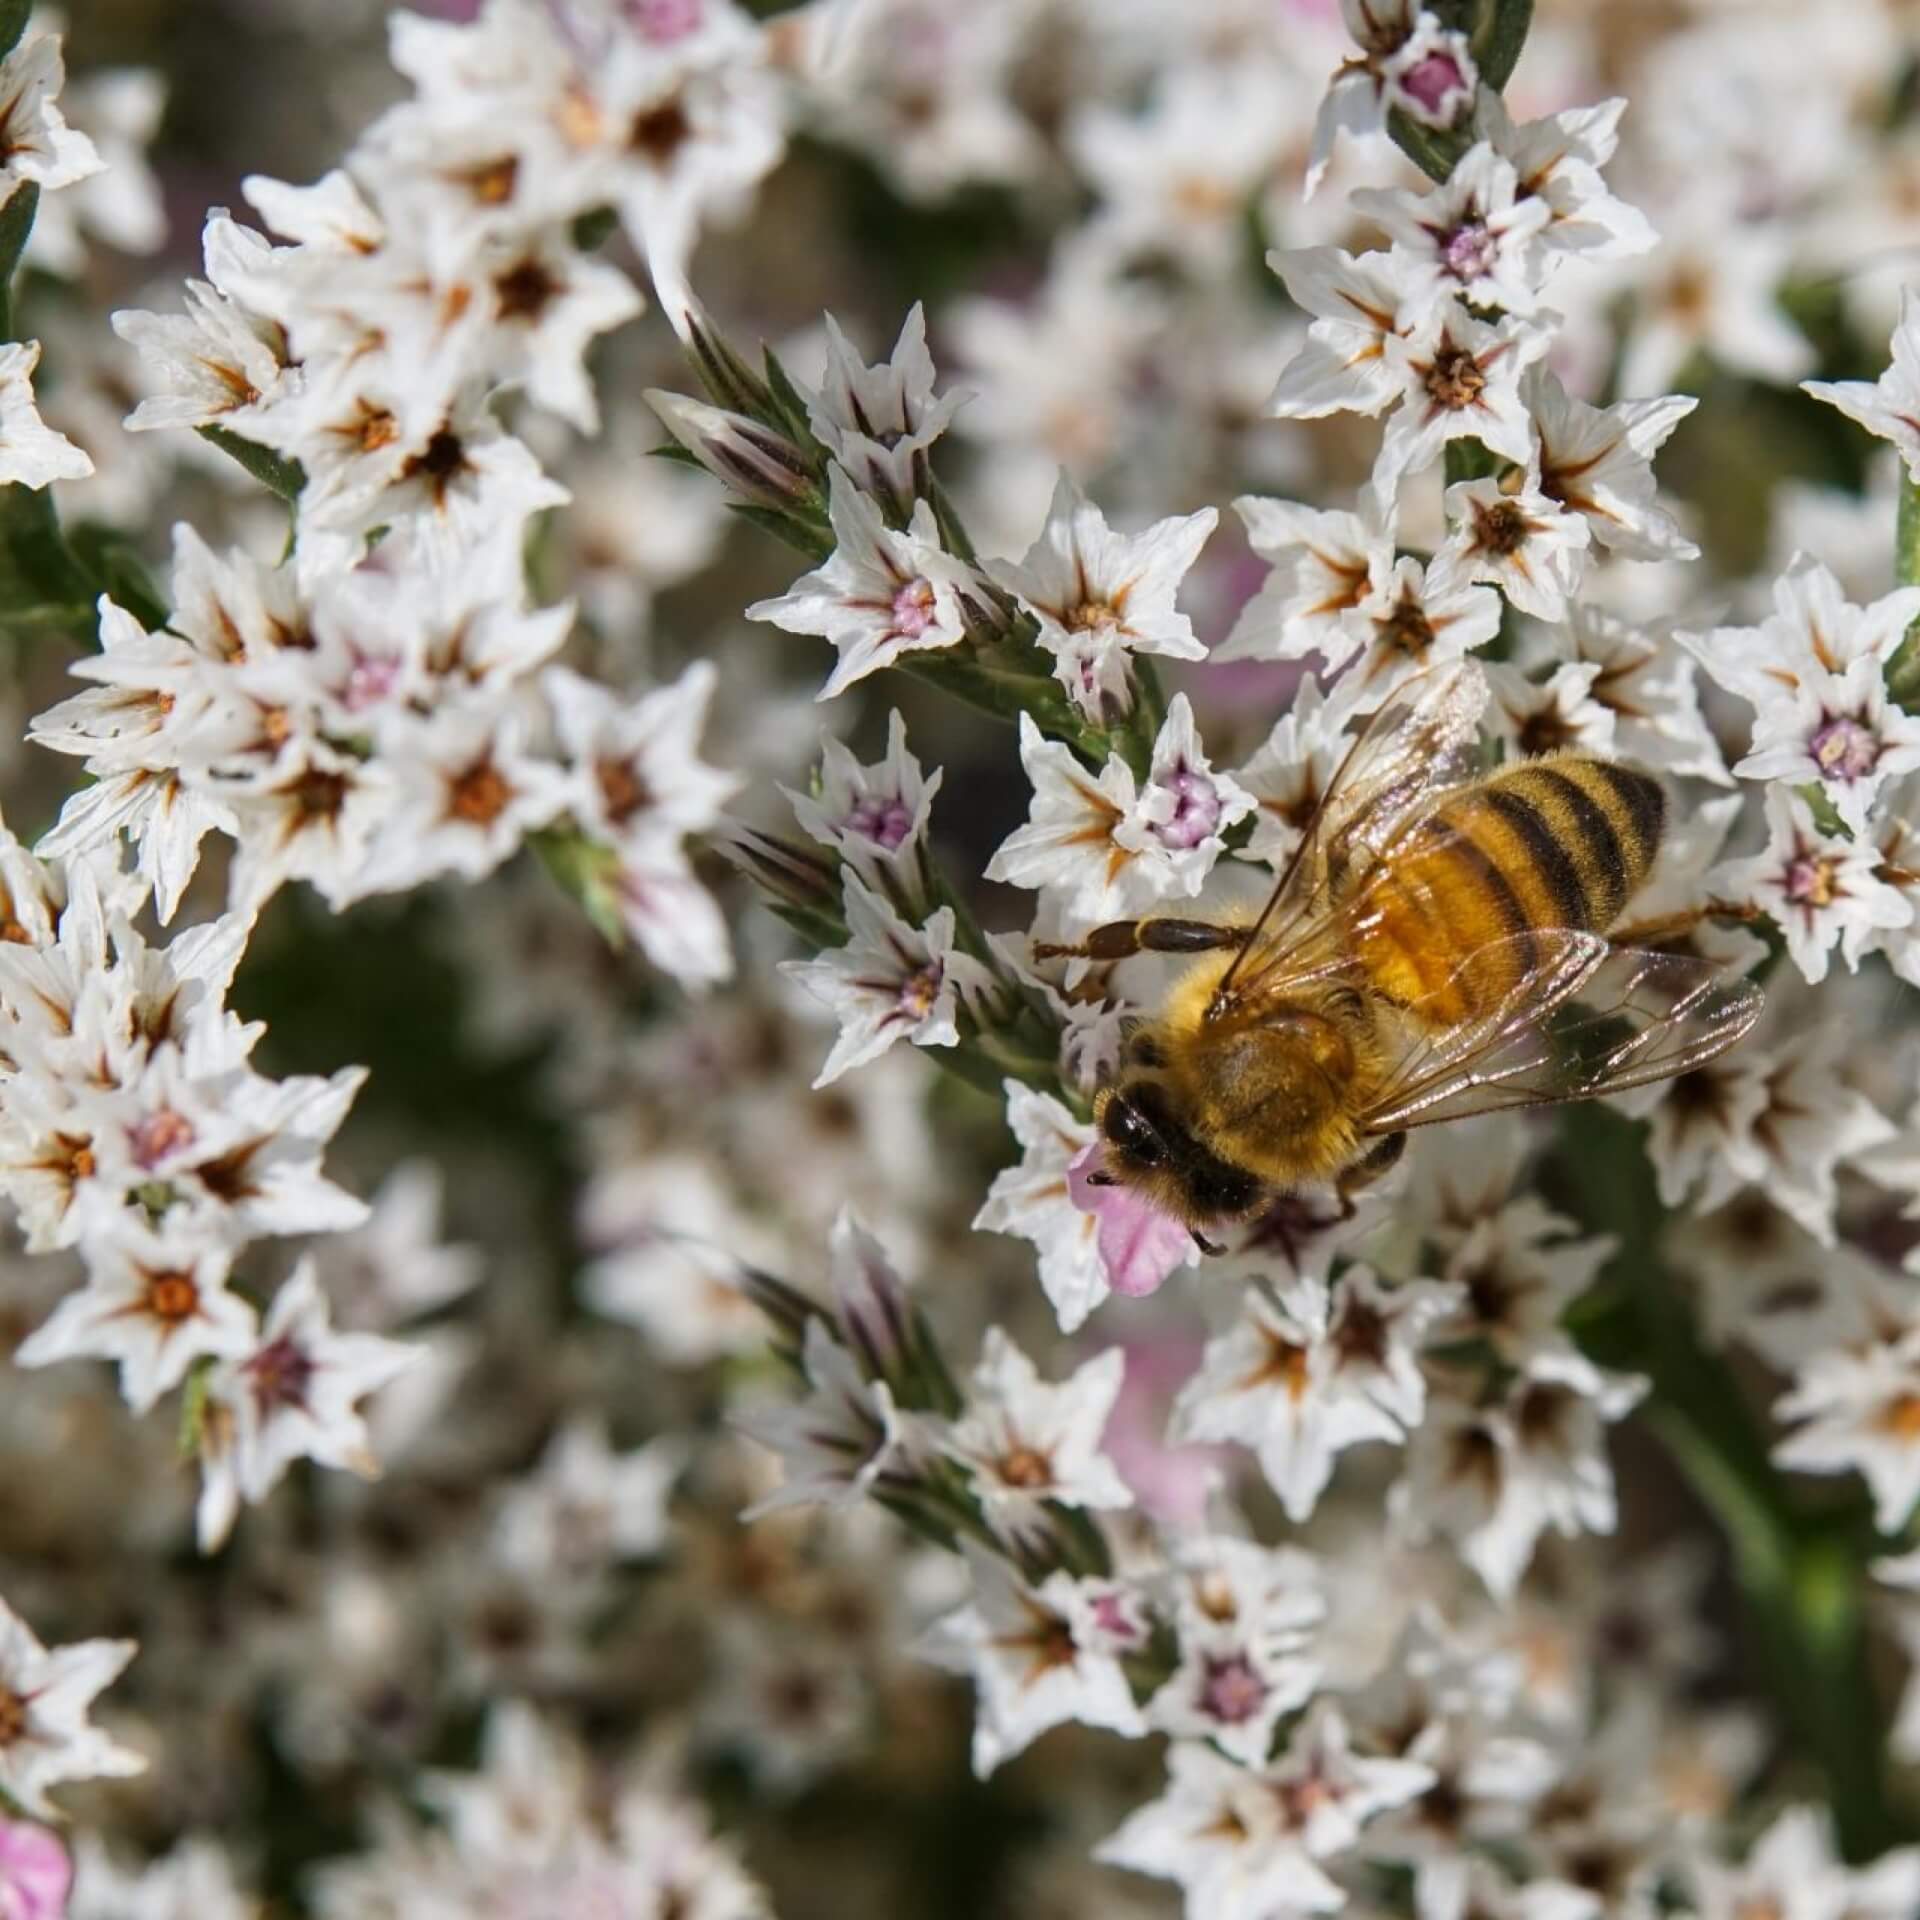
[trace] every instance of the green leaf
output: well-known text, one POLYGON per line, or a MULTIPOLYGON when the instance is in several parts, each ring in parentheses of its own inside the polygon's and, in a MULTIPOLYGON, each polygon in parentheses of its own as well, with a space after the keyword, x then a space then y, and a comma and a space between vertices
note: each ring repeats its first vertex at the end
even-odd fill
POLYGON ((1531 24, 1534 0, 1493 0, 1482 8, 1480 22, 1470 36, 1470 45, 1483 83, 1496 91, 1503 90, 1516 66, 1531 24))
POLYGON ((12 282, 32 229, 37 210, 39 187, 30 181, 18 187, 0 208, 0 336, 10 340, 15 337, 12 318, 12 282))
POLYGON ((791 437, 804 446, 818 446, 811 429, 807 403, 770 347, 763 350, 767 385, 782 425, 791 437))
POLYGON ((306 482, 305 470, 299 461, 286 458, 221 426, 206 423, 197 429, 202 437, 237 461, 248 473, 290 504, 297 499, 306 482))
POLYGON ((648 449, 647 457, 678 463, 704 473, 706 469, 693 453, 676 441, 668 440, 648 449))
POLYGON ((32 0, 0 0, 0 59, 10 54, 20 42, 32 12, 32 0))
POLYGON ((596 251, 611 237, 618 224, 617 210, 611 206, 600 206, 575 217, 571 229, 571 238, 576 248, 588 252, 596 251))
POLYGON ((71 530, 66 539, 74 557, 94 583, 96 595, 103 592, 136 617, 150 632, 166 625, 171 611, 155 587, 135 546, 118 530, 99 523, 85 523, 71 530))
POLYGON ((1796 786, 1795 791, 1807 805, 1820 832, 1829 839, 1853 839, 1852 831, 1840 817, 1824 786, 1817 782, 1809 782, 1796 786))
POLYGON ((1430 129, 1396 107, 1388 116, 1388 130, 1394 141, 1409 158, 1436 182, 1445 182, 1472 142, 1470 125, 1446 130, 1430 129))
MULTIPOLYGON (((1903 586, 1920 584, 1920 488, 1902 467, 1900 479, 1895 540, 1895 582, 1903 586)), ((1888 664, 1885 675, 1891 698, 1909 711, 1920 705, 1920 619, 1908 628, 1908 632, 1888 664)))
POLYGON ((729 511, 778 538, 816 563, 825 561, 834 551, 835 543, 830 533, 814 524, 757 504, 734 502, 729 504, 729 511))
POLYGON ((0 488, 0 622, 17 631, 37 625, 69 632, 77 639, 85 640, 92 630, 96 583, 63 539, 49 489, 34 490, 18 485, 0 488))

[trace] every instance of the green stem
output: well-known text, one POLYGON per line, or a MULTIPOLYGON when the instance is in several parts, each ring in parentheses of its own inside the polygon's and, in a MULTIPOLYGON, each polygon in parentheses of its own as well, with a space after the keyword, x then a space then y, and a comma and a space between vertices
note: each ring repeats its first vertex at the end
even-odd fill
POLYGON ((1662 1215, 1639 1127, 1612 1111, 1589 1104, 1567 1111, 1552 1171, 1555 1183, 1584 1225, 1611 1233, 1620 1245, 1602 1280, 1612 1299, 1575 1323, 1582 1346, 1598 1363, 1646 1374, 1653 1384, 1642 1418, 1725 1533, 1781 1714, 1802 1754, 1823 1774, 1843 1852, 1852 1861, 1865 1860, 1912 1835, 1912 1821, 1890 1801, 1884 1770, 1886 1723, 1865 1665, 1866 1605, 1873 1540, 1858 1502, 1814 1514, 1801 1511, 1772 1463, 1767 1436, 1731 1371, 1700 1340, 1684 1285, 1661 1261, 1655 1240, 1662 1215))
MULTIPOLYGON (((1895 537, 1894 569, 1897 586, 1920 585, 1920 488, 1903 467, 1900 476, 1895 537)), ((1890 696, 1904 708, 1913 709, 1920 701, 1920 619, 1913 624, 1888 664, 1886 678, 1890 696)))

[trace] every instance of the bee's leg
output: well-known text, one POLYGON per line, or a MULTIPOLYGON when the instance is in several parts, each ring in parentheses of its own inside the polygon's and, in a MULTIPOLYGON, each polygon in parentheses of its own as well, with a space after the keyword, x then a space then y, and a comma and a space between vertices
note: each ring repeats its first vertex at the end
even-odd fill
POLYGON ((1227 1251, 1225 1245, 1189 1228, 1191 1236, 1203 1255, 1211 1257, 1222 1257, 1227 1251))
POLYGON ((1142 952, 1191 953, 1244 946, 1252 929, 1246 927, 1167 917, 1114 921, 1091 930, 1084 940, 1070 944, 1035 944, 1034 958, 1075 957, 1110 963, 1142 952))
POLYGON ((1716 921, 1750 922, 1760 917, 1760 909, 1744 903, 1710 900, 1701 906, 1615 927, 1609 931, 1608 938, 1616 946, 1642 947, 1663 945, 1686 937, 1704 924, 1716 921))
POLYGON ((1381 1136, 1364 1155, 1341 1173, 1335 1184, 1341 1207, 1340 1220, 1350 1219, 1357 1210, 1354 1196, 1381 1178, 1397 1164, 1403 1155, 1407 1144, 1407 1133, 1404 1129, 1381 1136))

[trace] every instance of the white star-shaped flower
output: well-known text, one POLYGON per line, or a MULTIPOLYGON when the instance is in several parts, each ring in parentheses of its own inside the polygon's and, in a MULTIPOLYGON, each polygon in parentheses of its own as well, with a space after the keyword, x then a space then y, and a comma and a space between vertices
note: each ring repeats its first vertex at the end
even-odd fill
POLYGON ((1338 1453, 1368 1440, 1398 1444, 1423 1416, 1426 1387, 1415 1357, 1433 1325, 1465 1299, 1461 1287, 1416 1281, 1385 1289, 1364 1266, 1345 1269, 1335 1293, 1322 1278, 1306 1275, 1285 1288, 1277 1305, 1250 1288, 1241 1317, 1229 1332, 1208 1344, 1200 1368, 1181 1391, 1172 1416, 1175 1437, 1193 1442, 1235 1441, 1252 1449, 1291 1519, 1306 1519, 1330 1480, 1338 1453))
POLYGON ((146 1761, 88 1723, 87 1710, 93 1699, 121 1673, 137 1651, 134 1642, 97 1639, 49 1650, 0 1599, 0 1788, 30 1815, 47 1820, 57 1816, 47 1797, 48 1789, 65 1781, 132 1776, 145 1770, 146 1761))
POLYGON ((622 848, 653 849, 663 843, 677 849, 685 835, 711 826, 740 785, 739 778, 702 762, 697 748, 718 674, 710 662, 697 660, 672 683, 624 701, 600 683, 560 666, 548 669, 542 680, 563 750, 576 773, 571 802, 576 817, 592 836, 622 848))
POLYGON ((685 1448, 671 1437, 620 1453, 611 1448, 603 1420, 584 1415, 575 1417, 553 1437, 534 1472, 509 1488, 498 1515, 496 1538, 501 1560, 534 1576, 591 1574, 614 1562, 644 1559, 659 1553, 668 1540, 668 1497, 685 1460, 685 1448))
POLYGON ((867 366, 830 313, 826 316, 827 366, 820 388, 808 396, 808 423, 834 459, 863 490, 887 494, 901 508, 926 490, 926 455, 969 395, 962 387, 935 397, 935 369, 927 347, 924 306, 917 301, 906 317, 889 360, 867 366))
POLYGON ((1229 1537, 1197 1538, 1181 1551, 1174 1586, 1178 1666, 1147 1703, 1152 1725, 1178 1738, 1209 1739, 1243 1765, 1258 1766, 1268 1755, 1277 1722, 1303 1706, 1321 1680, 1321 1669, 1311 1650, 1312 1633, 1325 1616, 1325 1605, 1312 1559, 1292 1548, 1272 1549, 1229 1537))
POLYGON ((1335 774, 1352 745, 1347 712, 1325 699, 1311 674, 1302 681, 1289 708, 1254 755, 1233 773, 1234 783, 1255 800, 1253 826, 1244 850, 1246 858, 1263 860, 1277 869, 1283 867, 1298 847, 1335 774))
POLYGON ((1058 1099, 1010 1079, 1005 1084, 1008 1124, 1023 1152, 1020 1163, 997 1174, 972 1225, 977 1230, 1011 1234, 1029 1240, 1038 1251, 1040 1283, 1065 1332, 1076 1330, 1111 1291, 1108 1274, 1099 1249, 1099 1219, 1075 1205, 1069 1186, 1069 1169, 1097 1140, 1093 1126, 1076 1119, 1058 1099))
POLYGON ((1761 854, 1725 864, 1714 877, 1722 897, 1760 907, 1780 926, 1795 965, 1811 984, 1824 980, 1836 945, 1852 971, 1883 931, 1907 927, 1915 918, 1914 904, 1879 875, 1880 851, 1871 841, 1828 836, 1820 830, 1806 801, 1789 787, 1777 783, 1766 790, 1769 843, 1761 854))
POLYGON ((1294 302, 1313 316, 1305 344, 1282 371, 1267 410, 1279 418, 1313 419, 1342 410, 1374 416, 1393 404, 1403 390, 1388 365, 1386 350, 1431 303, 1409 261, 1382 252, 1356 256, 1334 246, 1270 252, 1267 265, 1281 278, 1294 302))
POLYGON ((1455 437, 1476 437, 1490 450, 1523 467, 1530 464, 1537 443, 1532 418, 1519 389, 1525 369, 1545 352, 1552 335, 1538 322, 1513 315, 1491 324, 1474 318, 1457 300, 1431 303, 1413 327, 1389 336, 1382 344, 1383 370, 1391 398, 1400 402, 1388 419, 1371 482, 1382 498, 1389 497, 1404 476, 1424 470, 1455 437))
POLYGON ((1343 717, 1374 711, 1411 677, 1448 665, 1496 638, 1501 626, 1501 601, 1493 588, 1471 581, 1443 555, 1425 565, 1407 554, 1378 579, 1351 619, 1347 652, 1337 661, 1329 657, 1329 673, 1353 662, 1333 686, 1331 700, 1343 717))
POLYGON ((1354 617, 1380 581, 1393 571, 1395 541, 1391 516, 1379 513, 1375 494, 1363 492, 1361 511, 1319 510, 1291 501, 1244 496, 1234 502, 1254 551, 1271 564, 1259 591, 1244 605, 1226 639, 1211 655, 1212 660, 1295 660, 1317 650, 1335 667, 1356 649, 1354 617))
POLYGON ((1528 367, 1521 384, 1521 397, 1532 417, 1539 441, 1533 484, 1563 508, 1586 518, 1593 540, 1624 558, 1647 560, 1697 558, 1698 548, 1683 536, 1675 520, 1657 502, 1652 457, 1699 402, 1694 397, 1677 394, 1595 408, 1569 395, 1550 369, 1538 364, 1528 367))
POLYGON ((37 490, 55 480, 83 479, 94 472, 92 459, 63 435, 46 426, 39 414, 32 381, 41 355, 40 341, 0 344, 0 485, 19 484, 37 490))
POLYGON ((972 1599, 937 1625, 926 1646, 929 1656, 972 1674, 978 1697, 972 1752, 974 1773, 983 1779, 1050 1728, 1072 1721, 1138 1738, 1147 1730, 1108 1632, 1101 1623, 1105 1585, 1054 1572, 1036 1587, 1027 1585, 1003 1562, 969 1543, 965 1551, 973 1588, 972 1599))
POLYGON ((956 948, 954 909, 942 906, 918 929, 904 922, 885 900, 849 871, 843 884, 849 939, 843 947, 827 950, 814 960, 782 963, 782 969, 837 1015, 841 1029, 814 1085, 823 1087, 851 1069, 875 1059, 903 1037, 920 1046, 953 1046, 959 1042, 958 1014, 963 1004, 992 990, 992 976, 981 962, 956 948))
POLYGON ((51 1317, 18 1348, 16 1362, 32 1368, 79 1356, 117 1361, 122 1395, 136 1413, 146 1413, 162 1393, 179 1384, 194 1361, 205 1356, 236 1357, 252 1348, 259 1324, 253 1307, 225 1286, 232 1253, 191 1229, 162 1222, 155 1230, 130 1213, 126 1221, 90 1238, 85 1248, 88 1283, 62 1300, 51 1317))
POLYGON ((301 1261, 273 1299, 252 1351, 220 1363, 208 1377, 200 1431, 202 1486, 197 1523, 202 1552, 211 1552, 227 1538, 241 1502, 256 1503, 265 1498, 295 1460, 308 1457, 320 1465, 372 1477, 378 1470, 360 1405, 418 1359, 417 1348, 373 1334, 336 1332, 310 1256, 301 1261))
POLYGON ((1347 1892, 1330 1878, 1324 1866, 1351 1851, 1368 1821, 1423 1794, 1434 1783, 1433 1769, 1417 1760, 1362 1758, 1353 1754, 1346 1724, 1339 1710, 1323 1700, 1292 1731, 1282 1757, 1263 1767, 1242 1767, 1197 1742, 1178 1742, 1168 1750, 1169 1781, 1163 1797, 1138 1810, 1096 1850, 1096 1858, 1182 1885, 1188 1920, 1270 1920, 1271 1915, 1332 1912, 1347 1904, 1347 1892))
POLYGON ((1542 252, 1572 254, 1596 261, 1612 261, 1652 250, 1659 236, 1639 209, 1610 192, 1600 172, 1618 146, 1618 122, 1628 102, 1621 98, 1570 109, 1517 125, 1510 117, 1501 94, 1492 88, 1481 88, 1475 99, 1475 129, 1516 171, 1522 192, 1544 200, 1550 216, 1537 238, 1542 252))
POLYGON ((961 595, 980 592, 971 568, 941 548, 931 506, 919 501, 904 533, 887 527, 876 500, 835 467, 830 477, 829 512, 838 544, 832 557, 782 595, 750 605, 747 617, 768 621, 790 632, 819 635, 832 642, 840 658, 818 698, 829 699, 904 654, 953 646, 965 638, 967 621, 961 595))
POLYGON ((1067 472, 1061 471, 1042 531, 1021 561, 989 562, 989 572, 1038 620, 1040 643, 1054 656, 1056 676, 1082 711, 1099 721, 1111 705, 1124 709, 1129 700, 1127 657, 1134 652, 1195 661, 1207 653, 1175 603, 1179 587, 1218 521, 1214 508, 1163 520, 1135 535, 1116 532, 1067 472))
POLYGON ((1096 778, 1063 743, 1046 741, 1029 715, 1021 715, 1021 761, 1034 790, 1027 823, 1004 841, 987 866, 987 877, 1043 892, 1071 922, 1094 924, 1172 897, 1194 897, 1224 847, 1224 832, 1254 809, 1254 800, 1225 775, 1214 773, 1198 741, 1189 702, 1183 694, 1173 701, 1156 740, 1148 780, 1140 786, 1126 763, 1114 755, 1096 778))
POLYGON ((862 765, 840 740, 827 739, 813 792, 785 791, 799 824, 816 841, 833 849, 868 885, 885 891, 890 879, 905 884, 909 900, 924 900, 927 878, 922 861, 932 804, 945 776, 941 768, 925 776, 917 758, 907 750, 905 720, 897 709, 890 713, 887 754, 874 765, 862 765))
POLYGON ((1100 1450, 1101 1438, 1121 1387, 1125 1354, 1112 1347, 1057 1384, 1043 1381, 1029 1359, 999 1327, 990 1327, 969 1385, 966 1411, 941 1440, 941 1450, 968 1467, 974 1492, 997 1534, 1015 1544, 1028 1529, 1045 1524, 1044 1505, 1050 1501, 1081 1508, 1112 1509, 1130 1506, 1133 1498, 1110 1460, 1100 1450))
POLYGON ((1466 579, 1498 586, 1516 609, 1548 622, 1563 619, 1584 574, 1591 524, 1543 492, 1532 474, 1521 469, 1505 482, 1490 477, 1447 486, 1443 500, 1452 530, 1435 563, 1449 565, 1466 579))
POLYGON ((1900 317, 1890 339, 1891 362, 1876 381, 1802 382, 1803 390, 1833 406, 1877 437, 1898 448, 1910 478, 1920 485, 1920 292, 1910 288, 1903 290, 1900 317))
POLYGON ((1522 194, 1515 167, 1483 139, 1460 157, 1447 180, 1423 191, 1360 189, 1351 196, 1354 207, 1380 227, 1436 297, 1451 294, 1480 307, 1530 314, 1539 303, 1535 238, 1550 218, 1550 207, 1538 195, 1522 194))

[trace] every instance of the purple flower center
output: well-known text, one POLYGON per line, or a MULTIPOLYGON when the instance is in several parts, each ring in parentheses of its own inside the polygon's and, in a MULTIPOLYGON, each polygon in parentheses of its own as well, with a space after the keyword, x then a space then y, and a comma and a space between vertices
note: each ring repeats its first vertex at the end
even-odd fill
POLYGON ((128 1129, 129 1150, 138 1165, 149 1172, 174 1152, 190 1144, 195 1136, 195 1129, 189 1120, 171 1109, 163 1108, 145 1117, 128 1129))
POLYGON ((644 39, 656 44, 668 44, 683 38, 696 31, 702 22, 703 0, 625 0, 624 10, 629 21, 644 39))
POLYGON ((257 1351, 244 1365, 257 1406, 266 1414, 279 1407, 304 1406, 307 1390, 315 1370, 311 1356, 289 1337, 283 1335, 257 1351))
POLYGON ((1864 778, 1872 772, 1879 758, 1880 746, 1876 734, 1858 719, 1850 716, 1836 716, 1827 719, 1812 735, 1809 744, 1812 756, 1824 775, 1830 778, 1850 780, 1864 778))
POLYGON ((342 705, 352 712, 359 712, 389 697, 400 675, 401 663, 395 656, 364 656, 356 659, 342 686, 340 697, 342 705))
POLYGON ((931 962, 903 980, 900 986, 897 1003, 900 1011, 918 1021, 923 1020, 930 1014, 938 998, 943 980, 943 969, 938 962, 931 962))
POLYGON ((1441 247, 1441 259, 1448 273, 1459 281, 1470 282, 1490 272, 1497 258, 1497 239, 1483 221, 1476 217, 1465 221, 1446 235, 1441 247))
POLYGON ((931 583, 921 576, 903 583, 894 596, 891 605, 893 632, 898 638, 916 639, 923 636, 935 621, 935 597, 931 583))
POLYGON ((912 828, 912 816, 901 796, 869 796, 855 805, 842 824, 843 830, 869 841, 890 852, 896 849, 908 838, 912 828))
POLYGON ((1269 1691, 1244 1654, 1223 1658, 1206 1658, 1199 1705, 1209 1717, 1224 1724, 1237 1725, 1252 1719, 1261 1709, 1269 1691))
POLYGON ((1412 66, 1401 78, 1401 88, 1430 114, 1439 115, 1450 98, 1466 88, 1465 74, 1456 58, 1445 50, 1436 50, 1412 66))
POLYGON ((1172 815, 1156 829, 1159 840, 1169 848, 1188 849, 1198 846, 1218 829, 1221 807, 1217 791, 1209 778, 1183 766, 1175 769, 1159 786, 1174 796, 1175 804, 1172 815))
POLYGON ((1117 1592, 1101 1593, 1094 1599, 1091 1611, 1095 1621, 1103 1633, 1116 1640, 1127 1642, 1138 1641, 1141 1636, 1141 1628, 1129 1611, 1125 1596, 1117 1592))
POLYGON ((1832 860, 1801 853, 1789 863, 1785 873, 1784 890, 1787 899, 1796 905, 1823 908, 1832 904, 1837 896, 1832 860))

